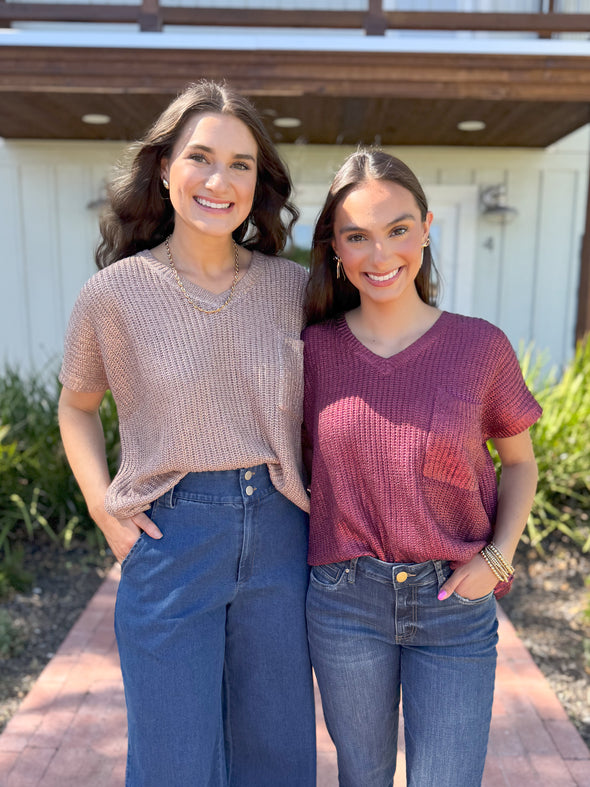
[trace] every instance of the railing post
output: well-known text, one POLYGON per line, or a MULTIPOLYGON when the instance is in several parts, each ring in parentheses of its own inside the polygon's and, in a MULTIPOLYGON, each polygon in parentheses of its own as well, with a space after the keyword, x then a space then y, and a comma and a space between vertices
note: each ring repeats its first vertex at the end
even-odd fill
MULTIPOLYGON (((8 20, 1 19, 3 20, 0 20, 0 28, 10 28, 12 23, 8 20)), ((5 0, 0 0, 0 6, 5 4, 5 0)))
POLYGON ((138 15, 138 21, 141 31, 146 32, 160 32, 162 28, 162 24, 161 13, 159 4, 159 0, 142 0, 141 9, 138 15))
POLYGON ((365 31, 367 35, 384 35, 388 27, 387 20, 383 15, 382 0, 369 0, 369 7, 368 12, 365 18, 365 31))
MULTIPOLYGON (((546 11, 544 8, 544 0, 539 0, 539 14, 543 14, 548 13, 552 14, 555 10, 555 5, 554 0, 549 0, 548 7, 546 11)), ((543 39, 552 39, 552 32, 541 32, 538 34, 538 38, 543 39)))

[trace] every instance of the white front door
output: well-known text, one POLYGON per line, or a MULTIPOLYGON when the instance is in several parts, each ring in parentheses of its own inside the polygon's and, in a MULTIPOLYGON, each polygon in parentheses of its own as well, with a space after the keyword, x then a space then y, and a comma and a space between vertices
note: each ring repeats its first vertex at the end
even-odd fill
POLYGON ((433 257, 441 279, 438 305, 445 310, 472 316, 473 300, 478 192, 476 186, 449 186, 433 185, 425 188, 430 207, 434 215, 433 223, 431 227, 431 241, 433 257))

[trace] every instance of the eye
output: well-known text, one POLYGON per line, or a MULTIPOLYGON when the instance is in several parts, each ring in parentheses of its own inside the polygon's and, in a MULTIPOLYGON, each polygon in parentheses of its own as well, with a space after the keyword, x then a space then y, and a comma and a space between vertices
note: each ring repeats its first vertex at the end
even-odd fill
POLYGON ((391 232, 391 236, 395 237, 397 236, 401 236, 405 235, 408 231, 408 227, 404 226, 398 226, 394 228, 393 228, 391 232))
POLYGON ((248 163, 240 160, 241 161, 237 161, 232 165, 234 169, 235 168, 239 170, 246 171, 250 171, 251 167, 248 163))
POLYGON ((359 233, 355 233, 346 237, 347 242, 354 243, 358 243, 364 240, 365 239, 363 235, 359 233))
POLYGON ((195 161, 198 163, 207 163, 207 160, 205 154, 201 152, 197 152, 192 154, 191 153, 190 159, 195 161))

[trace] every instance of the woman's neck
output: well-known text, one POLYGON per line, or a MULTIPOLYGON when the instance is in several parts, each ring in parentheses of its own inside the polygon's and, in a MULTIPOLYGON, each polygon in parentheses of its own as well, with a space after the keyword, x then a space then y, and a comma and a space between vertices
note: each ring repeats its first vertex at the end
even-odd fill
POLYGON ((238 279, 244 276, 250 265, 251 253, 236 244, 231 236, 215 236, 186 232, 177 226, 169 237, 166 246, 165 242, 151 251, 157 259, 171 265, 170 257, 179 275, 184 278, 213 293, 225 292, 231 285, 235 275, 236 254, 238 258, 238 279))
POLYGON ((423 302, 416 292, 416 297, 385 304, 377 304, 373 302, 361 302, 360 306, 346 314, 346 320, 351 331, 359 341, 374 353, 383 357, 389 357, 405 349, 412 344, 434 325, 440 315, 440 310, 423 302))

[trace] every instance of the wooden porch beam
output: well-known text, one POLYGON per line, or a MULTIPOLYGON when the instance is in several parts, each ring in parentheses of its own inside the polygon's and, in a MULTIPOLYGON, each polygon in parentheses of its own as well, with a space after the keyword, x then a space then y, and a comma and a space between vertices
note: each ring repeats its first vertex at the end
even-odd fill
POLYGON ((387 53, 355 52, 353 58, 349 52, 235 51, 161 49, 94 49, 59 47, 27 47, 25 58, 21 47, 2 46, 0 50, 0 91, 75 91, 138 92, 163 89, 174 93, 179 85, 203 75, 213 79, 225 78, 237 88, 251 95, 302 95, 399 97, 403 98, 581 102, 590 103, 590 71, 586 57, 506 56, 502 55, 387 53))
POLYGON ((30 2, 17 3, 0 1, 0 24, 16 21, 48 21, 53 22, 144 23, 143 29, 161 29, 161 24, 203 26, 274 27, 352 29, 366 29, 378 34, 386 29, 424 31, 429 30, 511 32, 532 32, 544 35, 567 32, 588 33, 590 29, 590 14, 570 13, 554 13, 426 12, 383 11, 381 0, 369 0, 369 11, 351 11, 221 8, 160 6, 158 0, 143 0, 135 5, 98 5, 56 3, 50 4, 30 2))
POLYGON ((52 22, 118 23, 133 23, 138 21, 140 5, 65 4, 21 3, 4 2, 0 1, 0 20, 8 23, 16 21, 37 22, 41 21, 52 22))
POLYGON ((547 33, 574 32, 588 33, 590 29, 590 14, 550 13, 501 13, 479 12, 412 12, 392 11, 383 13, 389 24, 389 29, 395 29, 495 32, 524 32, 547 33))

